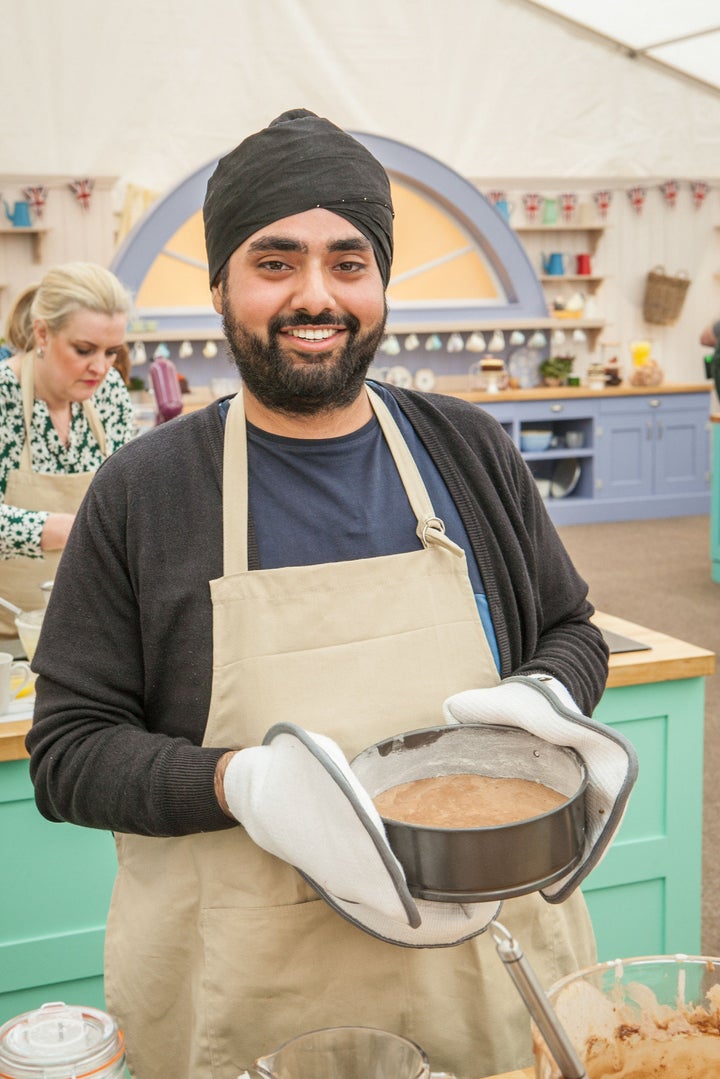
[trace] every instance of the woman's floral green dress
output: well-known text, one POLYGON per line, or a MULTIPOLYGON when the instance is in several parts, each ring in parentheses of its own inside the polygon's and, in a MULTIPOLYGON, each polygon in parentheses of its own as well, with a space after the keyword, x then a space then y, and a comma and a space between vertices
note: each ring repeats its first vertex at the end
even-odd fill
MULTIPOLYGON (((22 509, 8 505, 4 501, 9 473, 18 467, 25 439, 21 390, 18 380, 7 362, 0 362, 0 501, 0 559, 7 559, 16 556, 41 557, 40 536, 48 513, 22 509)), ((67 447, 63 446, 52 424, 45 402, 35 399, 31 427, 31 449, 33 471, 57 474, 79 473, 96 470, 102 462, 102 455, 88 424, 81 404, 73 402, 70 435, 67 447)), ((130 397, 119 373, 112 367, 91 400, 105 429, 108 455, 132 438, 135 433, 133 409, 130 397)))

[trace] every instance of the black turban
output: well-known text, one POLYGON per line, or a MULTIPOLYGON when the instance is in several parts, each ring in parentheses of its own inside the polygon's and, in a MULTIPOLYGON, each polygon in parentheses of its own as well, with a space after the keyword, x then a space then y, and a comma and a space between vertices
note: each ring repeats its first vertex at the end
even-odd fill
POLYGON ((220 160, 208 183, 203 212, 211 286, 230 255, 251 235, 275 221, 318 207, 332 211, 350 221, 371 243, 385 287, 389 281, 393 250, 392 220, 393 214, 389 180, 383 167, 361 143, 329 121, 302 108, 283 113, 266 128, 250 136, 220 160))

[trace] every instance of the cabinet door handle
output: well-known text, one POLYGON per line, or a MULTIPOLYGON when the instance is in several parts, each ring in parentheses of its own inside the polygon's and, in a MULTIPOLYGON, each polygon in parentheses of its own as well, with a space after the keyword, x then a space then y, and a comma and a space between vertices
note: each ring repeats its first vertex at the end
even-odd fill
POLYGON ((564 405, 556 403, 550 406, 550 410, 553 412, 562 412, 564 409, 564 405))
POLYGON ((649 402, 650 407, 655 408, 659 407, 661 403, 659 399, 651 399, 649 402))

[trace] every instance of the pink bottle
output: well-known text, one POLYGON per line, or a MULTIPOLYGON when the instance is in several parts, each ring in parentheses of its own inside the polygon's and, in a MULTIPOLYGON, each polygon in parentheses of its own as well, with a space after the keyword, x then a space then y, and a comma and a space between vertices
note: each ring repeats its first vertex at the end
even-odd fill
POLYGON ((172 361, 163 357, 155 357, 151 365, 150 373, 158 411, 157 420, 158 424, 168 421, 181 413, 183 407, 177 370, 172 361))

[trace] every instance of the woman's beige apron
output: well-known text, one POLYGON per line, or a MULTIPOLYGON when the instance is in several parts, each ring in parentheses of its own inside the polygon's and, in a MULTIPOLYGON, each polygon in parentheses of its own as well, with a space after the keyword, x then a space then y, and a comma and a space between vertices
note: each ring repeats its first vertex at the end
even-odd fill
MULTIPOLYGON (((106 992, 108 1005, 125 1030, 131 1074, 138 1079, 235 1079, 255 1058, 301 1032, 324 1026, 355 1024, 380 1027, 414 1038, 426 1049, 434 1066, 451 1069, 462 1079, 498 1072, 529 1060, 529 1020, 488 934, 456 947, 420 950, 383 943, 346 921, 315 895, 294 869, 258 848, 240 827, 226 831, 165 839, 118 835, 120 865, 106 937, 106 992)), ((416 552, 341 563, 248 572, 246 435, 241 394, 231 404, 226 422, 223 483, 224 577, 211 582, 214 656, 212 697, 204 745, 240 747, 259 743, 272 723, 286 719, 336 739, 348 757, 390 734, 439 722, 443 699, 460 689, 496 685, 498 678, 472 593, 464 553, 441 534, 416 466, 384 403, 370 396, 427 544, 416 552)), ((594 959, 593 937, 581 898, 554 909, 535 895, 506 903, 502 917, 531 955, 543 984, 594 959)))
MULTIPOLYGON (((18 468, 9 473, 5 494, 5 503, 22 509, 58 513, 76 513, 94 475, 94 471, 72 474, 58 474, 35 472, 32 468, 30 437, 34 399, 33 353, 26 353, 22 359, 21 378, 25 439, 18 468)), ((17 557, 0 561, 0 595, 12 602, 23 610, 42 608, 41 584, 54 578, 62 551, 45 552, 42 558, 17 557)), ((107 455, 105 432, 96 410, 90 401, 84 401, 83 407, 88 423, 104 457, 107 455)), ((0 608, 0 637, 18 637, 12 614, 0 608)))

